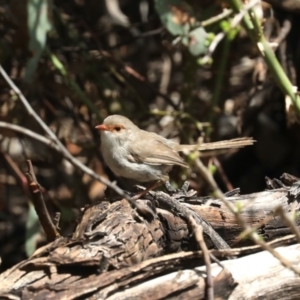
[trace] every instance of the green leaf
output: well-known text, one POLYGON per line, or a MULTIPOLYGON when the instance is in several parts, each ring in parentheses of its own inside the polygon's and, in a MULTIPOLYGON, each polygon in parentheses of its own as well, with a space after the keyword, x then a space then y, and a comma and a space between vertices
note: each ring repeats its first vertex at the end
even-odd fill
POLYGON ((220 26, 222 30, 222 31, 226 33, 227 32, 231 29, 231 25, 227 20, 223 20, 220 22, 220 26))
POLYGON ((195 56, 198 56, 206 53, 209 43, 206 39, 208 35, 203 27, 194 28, 200 23, 196 21, 195 15, 192 7, 187 3, 183 1, 179 0, 155 0, 155 6, 157 11, 160 17, 161 21, 167 29, 172 35, 181 37, 180 39, 184 45, 188 47, 191 54, 195 56))
POLYGON ((27 219, 26 224, 26 233, 25 250, 27 255, 29 256, 36 250, 37 242, 38 239, 40 235, 40 226, 39 219, 37 215, 34 207, 32 203, 30 201, 29 203, 29 207, 27 219))
POLYGON ((30 83, 33 81, 33 76, 36 70, 39 60, 41 56, 46 43, 47 33, 51 28, 51 23, 49 19, 49 15, 51 6, 50 0, 28 0, 27 6, 28 24, 29 35, 30 39, 29 44, 29 49, 32 56, 27 63, 25 75, 25 82, 30 83))
POLYGON ((155 0, 155 6, 157 11, 160 17, 161 21, 170 33, 175 36, 180 35, 186 35, 191 30, 192 26, 195 26, 195 18, 193 13, 193 9, 190 5, 183 1, 177 0, 155 0))
MULTIPOLYGON (((185 45, 187 45, 189 50, 192 55, 197 56, 205 54, 209 45, 206 41, 207 37, 207 33, 202 26, 193 30, 189 33, 188 40, 188 44, 185 45)), ((185 40, 183 38, 183 44, 185 40)))
POLYGON ((209 166, 209 169, 210 173, 215 174, 217 170, 216 166, 212 164, 209 166))

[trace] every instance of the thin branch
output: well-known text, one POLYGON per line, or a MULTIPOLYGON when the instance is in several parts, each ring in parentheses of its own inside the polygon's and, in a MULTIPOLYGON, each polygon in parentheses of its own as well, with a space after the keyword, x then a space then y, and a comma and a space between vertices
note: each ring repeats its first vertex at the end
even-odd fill
POLYGON ((27 171, 25 175, 26 175, 34 206, 40 222, 46 234, 48 242, 53 241, 57 238, 61 236, 60 235, 56 227, 53 223, 50 216, 44 201, 43 194, 41 191, 40 186, 37 181, 36 178, 31 161, 27 160, 28 171, 27 171))
MULTIPOLYGON (((274 77, 276 82, 284 94, 290 97, 297 111, 298 115, 300 114, 300 97, 296 94, 295 90, 296 88, 291 82, 284 71, 277 58, 274 52, 271 48, 263 33, 261 23, 257 16, 255 11, 251 8, 248 15, 247 13, 243 19, 243 24, 253 42, 257 45, 257 47, 269 68, 271 72, 274 77)), ((239 0, 229 0, 231 7, 236 13, 240 13, 243 8, 243 3, 239 0)))
MULTIPOLYGON (((261 1, 259 0, 253 0, 242 8, 238 14, 234 17, 230 25, 231 25, 229 31, 237 27, 243 19, 247 12, 251 9, 258 3, 261 1)), ((223 40, 227 33, 223 32, 219 32, 215 37, 209 46, 207 54, 201 60, 203 64, 207 64, 215 50, 219 43, 223 40)))
POLYGON ((201 22, 200 24, 202 27, 206 27, 218 22, 228 17, 232 14, 233 14, 233 10, 231 9, 224 9, 223 12, 215 16, 211 17, 211 18, 201 22))
POLYGON ((220 42, 224 39, 225 35, 225 33, 223 32, 219 32, 214 38, 212 42, 211 42, 207 51, 207 54, 201 59, 202 64, 205 64, 209 62, 212 56, 212 55, 220 42))
MULTIPOLYGON (((82 171, 90 176, 95 179, 101 182, 113 190, 122 197, 126 199, 134 207, 140 209, 139 205, 127 194, 120 188, 115 184, 111 182, 103 177, 97 174, 92 170, 86 166, 77 159, 73 157, 61 142, 52 130, 48 127, 37 113, 33 109, 19 88, 15 85, 1 65, 0 66, 0 72, 8 84, 19 98, 22 103, 25 107, 29 115, 34 118, 46 133, 47 133, 51 140, 53 140, 61 153, 70 163, 78 168, 82 171)), ((141 210, 145 213, 145 209, 141 210)), ((149 216, 152 214, 149 212, 149 216)))
POLYGON ((18 125, 13 124, 5 122, 0 121, 0 128, 3 128, 11 130, 15 132, 17 132, 29 137, 42 143, 60 152, 61 152, 59 147, 56 145, 54 141, 37 133, 18 125))
POLYGON ((218 158, 217 157, 213 157, 212 159, 213 163, 216 167, 219 174, 223 181, 226 186, 227 190, 230 191, 234 190, 234 188, 230 181, 229 180, 218 158))
POLYGON ((292 28, 292 24, 291 20, 287 18, 287 19, 284 20, 283 23, 282 27, 281 27, 279 35, 272 41, 272 44, 276 43, 276 47, 272 49, 274 50, 285 40, 287 36, 290 32, 292 28))
POLYGON ((251 9, 257 4, 261 1, 259 0, 255 0, 243 6, 239 13, 235 16, 231 24, 231 27, 234 28, 241 22, 250 9, 251 9))
POLYGON ((195 236, 195 238, 199 246, 202 251, 203 257, 206 267, 206 299, 209 300, 213 300, 214 298, 214 294, 213 283, 211 265, 210 254, 206 245, 203 238, 203 229, 201 225, 197 224, 196 220, 190 215, 188 218, 188 221, 192 228, 195 236))
POLYGON ((27 179, 26 178, 18 166, 9 155, 5 152, 0 150, 0 154, 1 152, 4 158, 11 168, 17 177, 20 181, 22 188, 25 194, 29 194, 28 193, 27 179))
POLYGON ((296 274, 300 275, 300 270, 296 269, 288 260, 283 257, 275 250, 271 246, 261 239, 257 233, 251 231, 251 227, 247 224, 241 216, 238 208, 228 201, 222 192, 219 188, 212 175, 199 158, 195 159, 195 163, 199 171, 204 178, 211 187, 213 191, 216 198, 220 199, 231 212, 233 214, 240 225, 244 230, 249 231, 249 236, 253 241, 255 243, 260 246, 265 250, 268 251, 276 258, 280 261, 282 265, 293 271, 296 274))

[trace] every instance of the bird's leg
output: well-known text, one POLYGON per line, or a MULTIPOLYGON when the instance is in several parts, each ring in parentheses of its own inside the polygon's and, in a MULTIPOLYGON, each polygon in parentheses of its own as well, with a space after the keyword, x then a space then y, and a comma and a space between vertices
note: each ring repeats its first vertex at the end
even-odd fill
POLYGON ((153 183, 148 187, 144 190, 137 194, 133 197, 132 198, 133 200, 137 200, 146 194, 151 190, 157 187, 162 184, 162 181, 160 180, 158 181, 157 181, 153 183))

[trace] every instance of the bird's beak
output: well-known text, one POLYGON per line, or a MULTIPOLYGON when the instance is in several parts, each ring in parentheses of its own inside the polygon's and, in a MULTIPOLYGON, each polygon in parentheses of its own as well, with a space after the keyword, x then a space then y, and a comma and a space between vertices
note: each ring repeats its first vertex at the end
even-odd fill
POLYGON ((102 124, 101 125, 97 125, 95 128, 102 131, 109 131, 109 129, 106 125, 102 124))

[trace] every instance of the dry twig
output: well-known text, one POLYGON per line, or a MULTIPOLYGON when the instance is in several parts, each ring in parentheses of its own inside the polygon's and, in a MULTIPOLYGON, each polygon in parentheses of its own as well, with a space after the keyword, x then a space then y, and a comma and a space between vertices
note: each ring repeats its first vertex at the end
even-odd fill
POLYGON ((4 78, 11 88, 19 98, 26 109, 30 117, 33 117, 38 123, 54 142, 61 153, 69 162, 93 178, 101 182, 113 190, 128 201, 133 206, 145 213, 149 216, 151 216, 151 212, 145 212, 145 209, 141 209, 135 201, 127 194, 120 188, 115 184, 111 182, 103 177, 97 174, 92 170, 79 161, 79 160, 72 156, 55 134, 45 123, 41 118, 33 109, 19 88, 15 85, 1 65, 0 66, 0 72, 4 78))
POLYGON ((30 160, 27 160, 28 171, 26 173, 26 177, 28 182, 29 188, 31 192, 33 203, 41 224, 46 234, 48 242, 53 241, 60 236, 56 226, 53 223, 50 216, 44 201, 43 194, 37 181, 33 168, 32 164, 30 160))
POLYGON ((203 228, 199 225, 197 223, 193 217, 189 215, 188 221, 192 228, 194 232, 195 238, 203 254, 203 258, 206 266, 206 290, 207 300, 211 300, 214 299, 214 292, 212 275, 211 270, 211 265, 210 254, 206 245, 203 238, 203 228))

